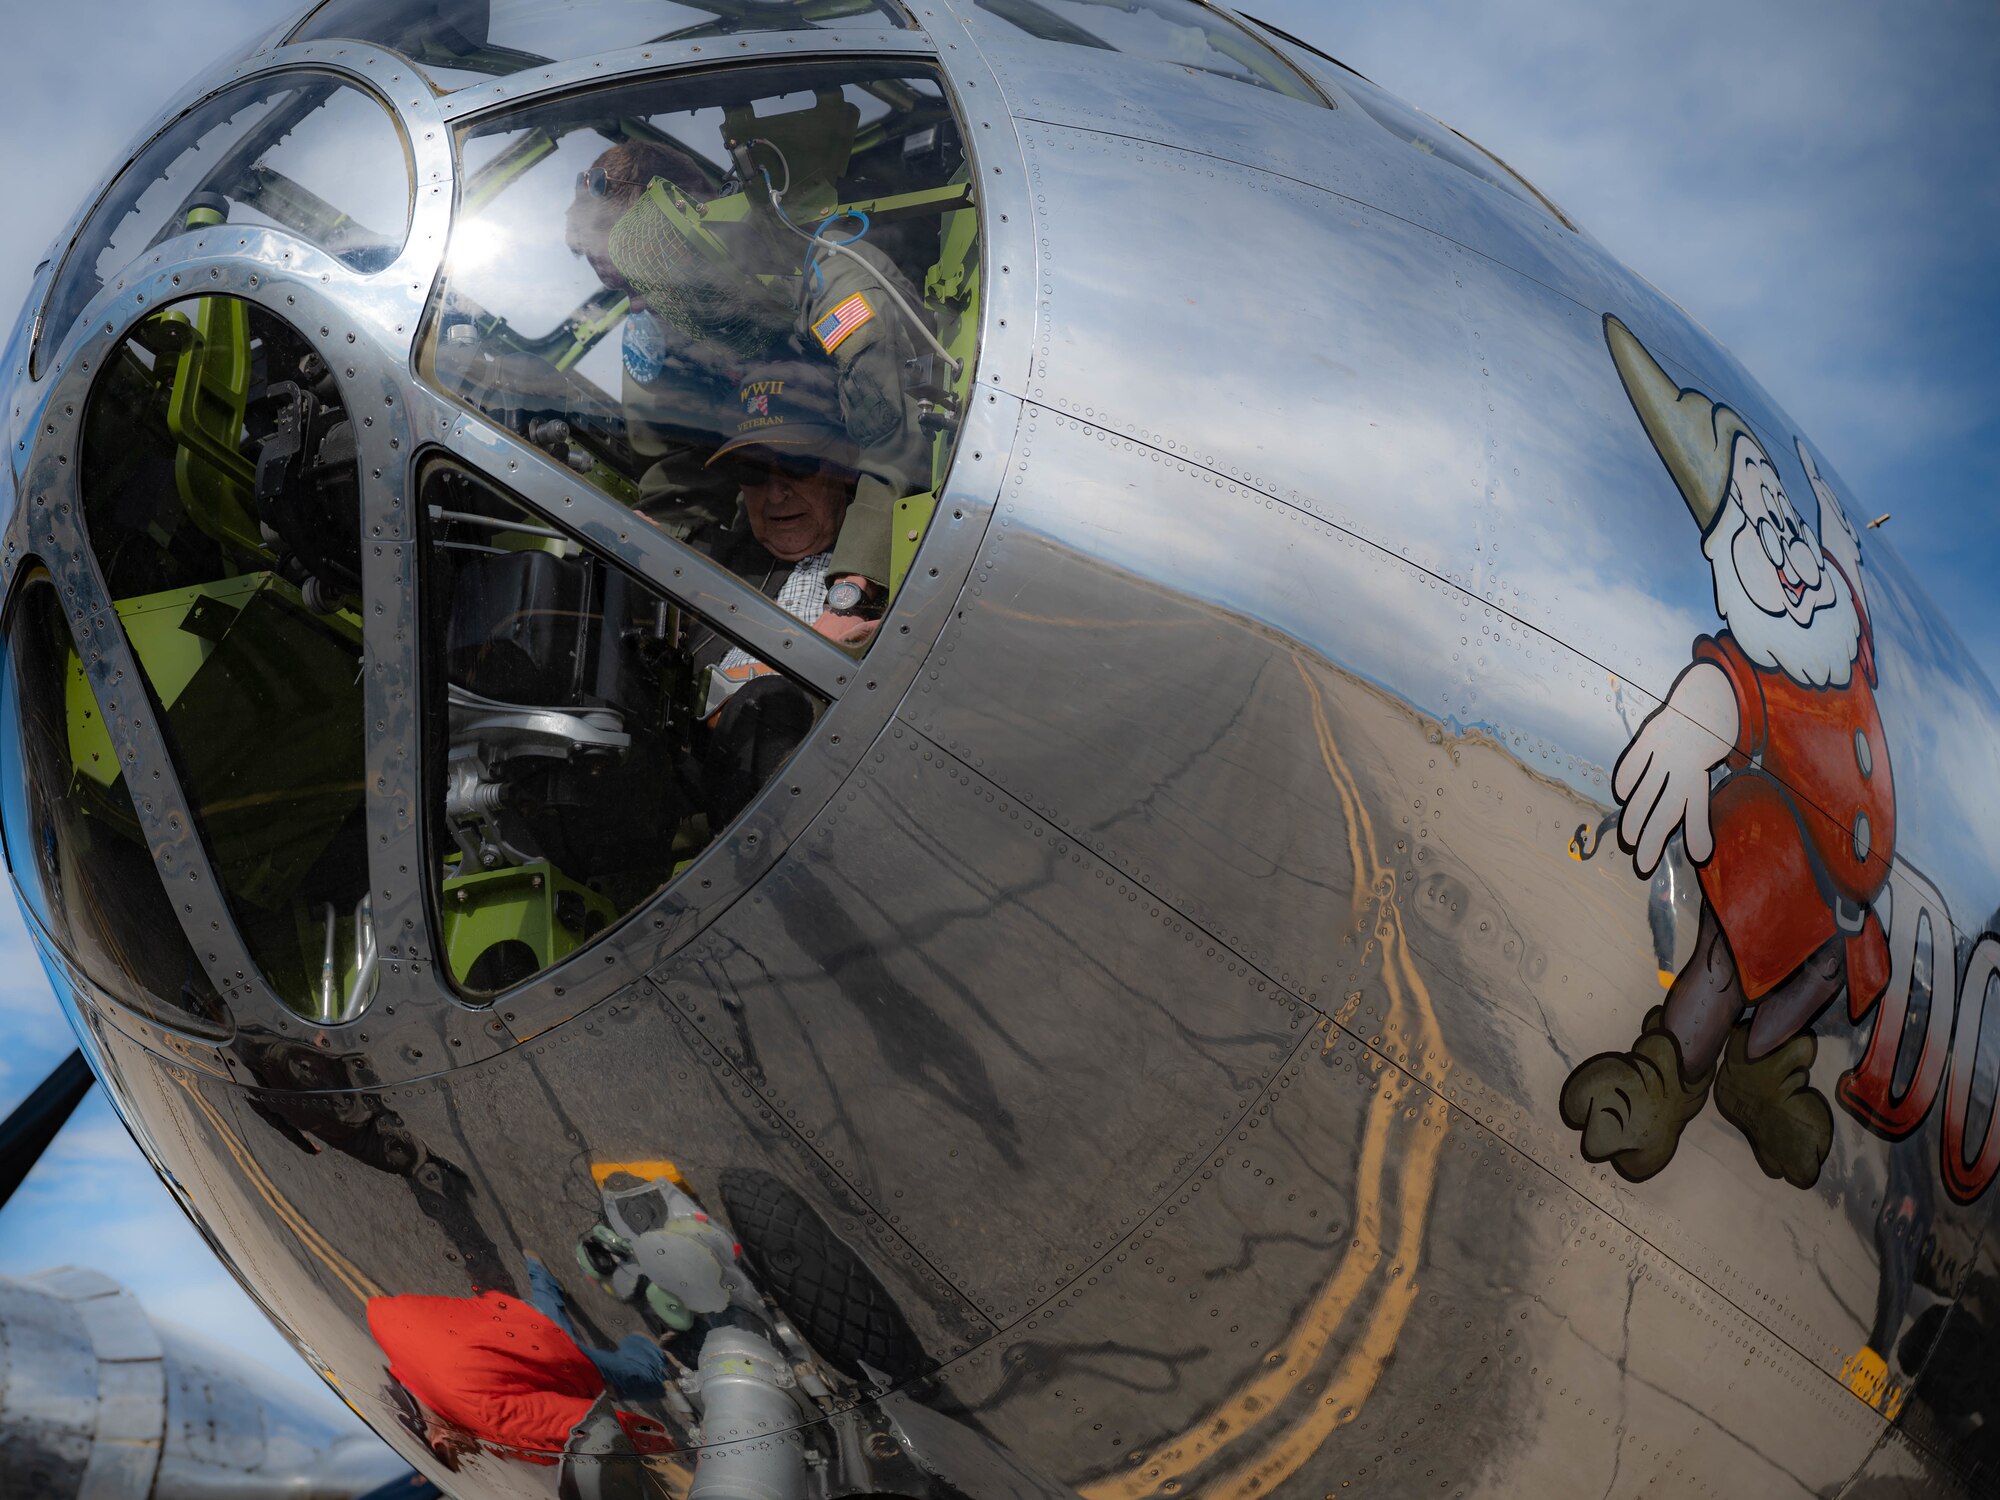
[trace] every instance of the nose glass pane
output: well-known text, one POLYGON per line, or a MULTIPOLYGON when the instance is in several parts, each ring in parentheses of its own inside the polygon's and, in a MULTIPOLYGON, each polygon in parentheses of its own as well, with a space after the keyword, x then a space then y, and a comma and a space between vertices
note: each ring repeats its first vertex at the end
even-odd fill
POLYGON ((1420 151, 1453 166, 1548 214, 1565 227, 1574 230, 1576 225, 1551 201, 1506 163, 1473 140, 1383 90, 1340 64, 1341 72, 1337 80, 1364 112, 1385 130, 1420 151))
POLYGON ((354 38, 393 48, 416 62, 439 89, 449 90, 544 64, 648 44, 798 30, 908 28, 907 14, 892 0, 482 0, 328 0, 297 30, 293 41, 354 38))
POLYGON ((433 690, 429 713, 433 833, 444 951, 452 977, 466 990, 488 995, 528 978, 585 945, 665 884, 741 812, 803 741, 825 702, 737 647, 708 622, 624 574, 578 542, 546 526, 491 483, 452 464, 431 468, 421 487, 431 536, 423 582, 433 690))
POLYGON ((297 1011, 319 1019, 347 1019, 364 1008, 376 981, 377 948, 368 899, 363 775, 359 508, 354 434, 333 374, 297 333, 260 307, 214 296, 169 307, 141 322, 108 359, 86 406, 80 482, 88 538, 235 923, 270 984, 297 1011))
POLYGON ((102 991, 156 1023, 217 1038, 228 1033, 223 1006, 186 938, 154 865, 128 786, 51 581, 45 574, 26 579, 13 611, 0 668, 0 811, 10 869, 25 908, 65 959, 102 991))
POLYGON ((418 350, 423 375, 678 539, 716 558, 843 645, 864 646, 908 571, 927 526, 972 375, 980 290, 977 206, 959 127, 937 77, 904 65, 850 63, 742 71, 607 90, 480 121, 460 142, 465 182, 441 287, 418 350), (783 504, 752 503, 774 470, 793 482, 783 504))
POLYGON ((38 334, 37 375, 43 350, 59 342, 94 295, 153 246, 182 233, 222 225, 280 228, 327 250, 357 271, 377 271, 395 259, 406 239, 413 179, 399 127, 371 95, 322 73, 290 73, 262 79, 219 94, 181 116, 124 169, 82 227, 54 282, 38 334))
POLYGON ((1276 53, 1251 34, 1193 0, 1125 0, 1119 4, 1101 0, 974 0, 978 12, 1005 22, 1017 30, 1043 40, 1128 54, 1242 82, 1323 107, 1325 101, 1276 53))

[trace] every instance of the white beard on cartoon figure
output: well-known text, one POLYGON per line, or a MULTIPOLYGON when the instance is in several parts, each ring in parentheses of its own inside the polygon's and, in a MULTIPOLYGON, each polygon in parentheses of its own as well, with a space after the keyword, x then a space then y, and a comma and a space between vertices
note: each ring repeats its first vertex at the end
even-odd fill
POLYGON ((1749 660, 1811 686, 1844 687, 1850 680, 1860 640, 1860 620, 1847 578, 1829 563, 1817 535, 1798 514, 1768 457, 1748 436, 1736 436, 1727 499, 1701 544, 1712 568, 1716 608, 1749 660))

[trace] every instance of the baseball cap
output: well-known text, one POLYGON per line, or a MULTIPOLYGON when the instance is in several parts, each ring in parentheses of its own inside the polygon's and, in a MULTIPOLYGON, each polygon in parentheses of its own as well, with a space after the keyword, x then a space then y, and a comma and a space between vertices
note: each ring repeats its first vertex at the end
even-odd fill
POLYGON ((835 384, 831 371, 821 366, 800 362, 771 365, 748 373, 737 389, 739 416, 733 435, 708 459, 708 466, 741 467, 758 460, 784 467, 804 468, 826 463, 852 472, 856 467, 856 447, 840 417, 835 384))

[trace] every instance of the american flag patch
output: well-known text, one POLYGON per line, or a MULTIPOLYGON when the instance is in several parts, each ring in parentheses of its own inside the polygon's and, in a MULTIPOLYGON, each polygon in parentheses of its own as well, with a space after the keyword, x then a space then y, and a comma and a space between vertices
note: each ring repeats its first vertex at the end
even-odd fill
POLYGON ((760 393, 753 396, 747 397, 744 403, 747 416, 769 416, 769 397, 767 393, 760 393))
POLYGON ((856 293, 812 326, 813 331, 826 353, 831 353, 855 331, 873 318, 875 312, 863 294, 856 293))

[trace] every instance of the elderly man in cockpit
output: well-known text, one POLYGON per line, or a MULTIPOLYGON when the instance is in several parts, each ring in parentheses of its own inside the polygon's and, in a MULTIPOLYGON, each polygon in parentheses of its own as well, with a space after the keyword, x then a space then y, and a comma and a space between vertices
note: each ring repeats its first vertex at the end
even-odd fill
MULTIPOLYGON (((915 348, 905 309, 919 305, 913 291, 889 257, 863 243, 831 255, 809 248, 789 267, 774 266, 769 243, 743 226, 692 227, 682 208, 711 201, 715 191, 689 156, 666 144, 638 141, 613 145, 580 175, 566 226, 567 241, 607 286, 632 298, 624 343, 627 409, 656 413, 635 423, 635 447, 659 454, 641 489, 656 520, 674 506, 712 504, 713 494, 691 459, 700 446, 699 428, 715 421, 714 408, 774 361, 806 361, 825 370, 813 393, 847 446, 829 459, 849 477, 836 569, 878 606, 886 595, 894 501, 930 488, 930 442, 902 377, 915 348), (688 241, 712 235, 715 241, 696 248, 688 241)), ((866 641, 850 622, 827 631, 850 645, 866 641)))
MULTIPOLYGON (((864 577, 837 569, 834 559, 858 484, 855 447, 839 418, 832 372, 822 362, 794 361, 761 366, 738 386, 735 432, 708 460, 708 467, 735 484, 741 497, 736 522, 706 543, 712 556, 820 633, 851 650, 864 646, 877 630, 882 605, 864 577)), ((694 645, 694 662, 709 671, 703 713, 711 728, 705 765, 711 826, 720 826, 765 783, 810 727, 815 707, 803 690, 740 647, 714 635, 694 645)))

